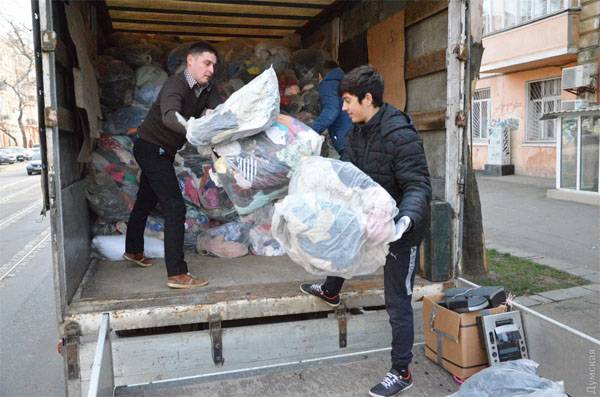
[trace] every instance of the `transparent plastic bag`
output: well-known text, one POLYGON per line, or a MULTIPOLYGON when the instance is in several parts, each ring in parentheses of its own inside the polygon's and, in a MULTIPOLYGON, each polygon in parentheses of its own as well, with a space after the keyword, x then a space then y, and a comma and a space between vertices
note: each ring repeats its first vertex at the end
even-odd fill
POLYGON ((130 106, 119 108, 107 114, 103 123, 102 128, 103 132, 105 133, 117 135, 131 135, 136 133, 138 128, 143 122, 149 111, 148 107, 135 103, 130 106))
POLYGON ((207 229, 209 224, 209 218, 198 208, 189 204, 186 204, 186 218, 185 223, 184 246, 187 249, 194 249, 197 244, 198 235, 207 229))
POLYGON ((276 75, 272 67, 231 95, 227 101, 220 105, 210 114, 198 119, 191 118, 186 122, 187 140, 194 145, 205 146, 229 142, 259 133, 272 124, 279 113, 279 90, 276 75))
POLYGON ((141 104, 148 105, 152 105, 158 96, 164 84, 168 77, 167 73, 158 65, 152 64, 154 65, 146 65, 139 68, 135 71, 136 75, 135 101, 141 104))
POLYGON ((135 72, 125 62, 108 56, 100 56, 96 64, 96 70, 97 78, 100 89, 100 100, 101 104, 113 109, 131 105, 133 101, 135 82, 135 72))
POLYGON ((540 377, 537 373, 537 369, 539 364, 532 360, 526 359, 505 362, 486 368, 467 379, 457 392, 449 397, 515 397, 519 396, 536 397, 567 397, 562 382, 556 382, 540 377))
POLYGON ((250 226, 249 235, 249 244, 251 253, 260 256, 280 256, 285 255, 285 251, 278 241, 273 238, 271 231, 271 225, 274 208, 273 204, 269 204, 244 217, 241 217, 241 221, 250 226))
POLYGON ((241 257, 248 254, 248 236, 249 226, 240 222, 230 222, 218 227, 209 229, 198 237, 197 246, 197 252, 206 255, 229 258, 241 257))
POLYGON ((224 145, 217 146, 214 150, 220 157, 214 163, 214 167, 220 182, 240 215, 246 215, 279 198, 285 196, 291 172, 300 162, 303 157, 315 155, 320 152, 323 138, 316 133, 311 128, 288 116, 280 115, 277 119, 267 130, 260 134, 224 145))
POLYGON ((330 275, 350 278, 354 276, 372 273, 385 264, 390 242, 395 238, 394 218, 398 212, 395 202, 388 192, 351 163, 320 157, 309 157, 304 159, 291 178, 287 197, 275 204, 272 227, 273 236, 281 243, 292 260, 303 267, 309 272, 316 275, 330 275), (377 230, 376 239, 369 236, 368 229, 377 230))
POLYGON ((176 74, 184 68, 186 64, 187 52, 189 48, 190 44, 183 44, 171 50, 167 58, 167 70, 170 75, 176 74))
POLYGON ((121 221, 126 221, 129 217, 130 210, 127 199, 124 193, 119 189, 117 185, 108 174, 101 172, 92 177, 88 175, 86 185, 86 197, 91 210, 99 217, 106 222, 111 223, 121 221))
MULTIPOLYGON (((102 257, 111 261, 119 261, 123 260, 123 255, 125 251, 125 240, 126 236, 122 235, 118 235, 114 236, 95 236, 92 240, 92 249, 98 253, 102 257)), ((144 237, 144 256, 148 258, 164 258, 164 242, 160 240, 149 237, 144 237)))

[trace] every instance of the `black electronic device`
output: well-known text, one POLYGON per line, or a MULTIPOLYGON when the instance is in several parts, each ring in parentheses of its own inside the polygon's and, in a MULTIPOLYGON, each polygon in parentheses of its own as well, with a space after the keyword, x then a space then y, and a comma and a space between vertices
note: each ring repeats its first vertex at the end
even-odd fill
POLYGON ((506 300, 506 294, 503 287, 495 286, 488 286, 484 287, 464 288, 452 288, 445 291, 443 299, 438 304, 449 309, 460 313, 477 311, 488 308, 493 308, 503 304, 506 300))

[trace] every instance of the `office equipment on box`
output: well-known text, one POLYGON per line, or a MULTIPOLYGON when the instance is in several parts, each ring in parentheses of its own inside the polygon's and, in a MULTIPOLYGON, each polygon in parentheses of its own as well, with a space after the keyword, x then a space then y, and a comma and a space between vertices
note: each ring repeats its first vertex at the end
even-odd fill
POLYGON ((490 366, 507 361, 529 358, 523 328, 520 311, 511 311, 509 312, 482 316, 480 319, 483 336, 482 339, 485 345, 490 366))

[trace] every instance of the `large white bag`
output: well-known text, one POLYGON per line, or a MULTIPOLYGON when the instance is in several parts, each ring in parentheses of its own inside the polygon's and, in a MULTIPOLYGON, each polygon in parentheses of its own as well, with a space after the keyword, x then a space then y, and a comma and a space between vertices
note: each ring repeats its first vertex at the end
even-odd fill
MULTIPOLYGON (((101 235, 93 237, 92 241, 92 248, 104 258, 111 261, 118 261, 123 260, 123 255, 125 252, 125 235, 112 235, 106 236, 101 235)), ((150 237, 144 237, 144 256, 148 258, 164 258, 164 242, 158 239, 150 237)))
POLYGON ((395 229, 394 218, 398 212, 395 201, 387 191, 351 163, 320 157, 306 157, 291 178, 287 197, 276 204, 272 222, 272 234, 282 245, 292 260, 303 267, 309 272, 316 275, 330 275, 349 278, 353 276, 372 273, 385 264, 390 242, 394 240, 395 229))
POLYGON ((230 142, 245 137, 254 135, 264 130, 271 125, 279 113, 279 105, 280 99, 278 81, 274 68, 270 67, 246 85, 234 93, 222 104, 217 107, 212 113, 198 119, 191 118, 185 123, 187 132, 187 140, 194 145, 201 146, 230 142))

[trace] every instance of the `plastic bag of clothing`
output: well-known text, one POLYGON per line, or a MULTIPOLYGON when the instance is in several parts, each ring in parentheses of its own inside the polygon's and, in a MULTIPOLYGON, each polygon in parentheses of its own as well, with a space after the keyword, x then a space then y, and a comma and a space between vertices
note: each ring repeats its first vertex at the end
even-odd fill
POLYGON ((323 138, 307 126, 289 116, 280 115, 277 119, 267 130, 260 134, 224 145, 217 146, 214 150, 220 157, 215 161, 214 166, 219 182, 224 188, 239 214, 246 215, 271 202, 286 195, 291 172, 300 162, 303 157, 315 155, 320 152, 323 138))
POLYGON ((249 235, 249 246, 252 254, 260 256, 280 256, 285 255, 285 251, 278 241, 273 238, 271 231, 271 224, 274 207, 271 203, 242 218, 241 216, 241 221, 250 226, 249 235))
POLYGON ((186 204, 186 218, 185 223, 184 246, 187 249, 193 249, 196 247, 199 234, 208 228, 210 220, 200 209, 192 205, 186 204))
POLYGON ((146 65, 136 69, 136 85, 134 97, 136 102, 146 105, 152 105, 158 96, 164 84, 168 77, 167 73, 159 66, 155 65, 146 65))
POLYGON ((249 227, 243 223, 239 222, 230 222, 218 227, 209 229, 198 237, 197 246, 197 252, 201 254, 229 258, 234 258, 244 256, 248 254, 248 233, 249 227))
POLYGON ((279 113, 279 91, 276 75, 273 68, 269 69, 236 92, 225 102, 217 107, 211 114, 198 119, 191 118, 186 122, 187 134, 187 140, 194 145, 206 146, 229 142, 259 133, 272 124, 279 113))
POLYGON ((98 83, 100 90, 100 100, 101 104, 113 109, 131 105, 133 101, 135 84, 135 72, 125 62, 113 58, 109 56, 100 56, 96 65, 96 71, 98 83))
POLYGON ((167 58, 167 70, 170 75, 176 74, 180 71, 182 71, 186 64, 187 52, 189 48, 190 44, 184 44, 177 47, 172 50, 169 54, 167 58))
POLYGON ((371 273, 384 265, 389 248, 389 242, 393 241, 395 232, 394 219, 398 211, 394 200, 387 191, 351 163, 319 157, 309 157, 304 159, 291 178, 288 195, 281 201, 275 204, 272 227, 273 236, 281 243, 292 260, 303 267, 309 272, 316 275, 331 275, 349 278, 353 276, 371 273))
POLYGON ((290 63, 291 53, 289 49, 280 45, 268 42, 262 42, 255 45, 254 54, 258 60, 263 70, 271 66, 272 65, 277 72, 288 67, 290 63))
POLYGON ((294 52, 291 57, 291 61, 295 72, 299 79, 299 85, 303 88, 306 84, 313 83, 318 83, 318 72, 319 68, 323 63, 327 57, 327 54, 321 50, 317 49, 302 49, 294 52))
POLYGON ((539 364, 532 360, 526 359, 517 360, 504 362, 484 369, 466 380, 461 386, 458 392, 451 395, 451 397, 514 397, 518 396, 537 397, 567 397, 562 383, 556 382, 540 377, 537 373, 537 369, 539 364))
POLYGON ((86 198, 92 211, 105 222, 111 223, 121 221, 126 221, 129 217, 130 209, 128 199, 108 174, 101 172, 92 177, 88 175, 86 185, 86 198))
POLYGON ((109 134, 122 135, 131 135, 136 133, 138 128, 142 123, 149 112, 149 108, 135 103, 130 106, 119 108, 107 114, 102 125, 102 131, 109 134))
POLYGON ((185 201, 192 204, 197 207, 201 207, 200 198, 199 183, 196 175, 188 168, 179 166, 180 167, 175 167, 175 171, 183 197, 185 201))
POLYGON ((113 135, 103 134, 98 141, 98 146, 92 154, 92 164, 97 173, 102 173, 110 176, 122 193, 124 198, 128 204, 129 209, 132 209, 137 195, 138 185, 137 175, 138 177, 139 167, 133 155, 133 142, 130 137, 121 135, 113 135))
POLYGON ((107 49, 105 53, 121 60, 125 62, 132 67, 136 68, 144 65, 148 65, 154 62, 159 62, 162 54, 162 49, 159 47, 150 43, 145 40, 137 43, 121 45, 107 49))
POLYGON ((212 161, 202 163, 202 171, 199 180, 199 185, 200 201, 203 211, 212 219, 227 221, 233 220, 238 214, 223 187, 217 185, 211 177, 211 172, 213 172, 213 163, 212 161))
MULTIPOLYGON (((125 251, 125 240, 126 236, 122 235, 116 236, 95 236, 92 240, 92 249, 98 253, 104 258, 111 261, 119 261, 123 260, 123 255, 125 251)), ((164 242, 160 240, 149 237, 144 237, 144 256, 148 258, 164 258, 164 242)))
POLYGON ((204 174, 203 165, 207 162, 212 163, 212 148, 208 147, 196 147, 188 143, 186 143, 184 147, 178 152, 175 161, 178 165, 186 167, 192 170, 192 171, 199 179, 204 174))

